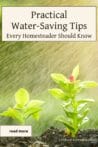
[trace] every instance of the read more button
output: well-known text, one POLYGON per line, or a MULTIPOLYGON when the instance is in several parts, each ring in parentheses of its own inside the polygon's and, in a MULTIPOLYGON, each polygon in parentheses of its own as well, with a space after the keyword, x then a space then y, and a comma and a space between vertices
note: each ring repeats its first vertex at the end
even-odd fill
POLYGON ((18 130, 9 130, 9 132, 14 133, 19 133, 17 132, 24 133, 28 133, 28 130, 20 130, 16 129, 18 130))
POLYGON ((32 127, 30 126, 1 126, 0 130, 2 130, 0 132, 2 133, 0 134, 2 138, 3 137, 31 137, 32 135, 32 127))

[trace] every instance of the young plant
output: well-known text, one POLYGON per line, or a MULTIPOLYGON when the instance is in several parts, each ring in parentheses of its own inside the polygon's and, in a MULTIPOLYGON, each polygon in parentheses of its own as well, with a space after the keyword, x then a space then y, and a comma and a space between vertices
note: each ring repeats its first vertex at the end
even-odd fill
POLYGON ((42 109, 42 104, 45 102, 38 100, 33 100, 29 101, 29 93, 23 88, 19 89, 15 94, 15 99, 16 103, 14 107, 10 107, 5 111, 1 113, 0 112, 0 116, 9 117, 10 117, 15 120, 19 122, 21 124, 25 124, 27 119, 31 116, 35 119, 38 120, 40 116, 39 113, 42 109))
POLYGON ((83 81, 77 80, 77 79, 79 75, 79 67, 78 65, 73 69, 72 73, 69 78, 65 77, 63 74, 53 73, 52 72, 51 76, 53 80, 60 88, 57 88, 49 89, 50 94, 56 98, 61 99, 63 101, 61 105, 62 106, 64 111, 64 115, 60 116, 57 117, 56 120, 64 124, 65 125, 67 134, 69 134, 73 137, 75 137, 78 132, 83 125, 87 122, 88 122, 89 118, 87 116, 89 109, 87 105, 88 102, 94 102, 94 100, 93 99, 83 98, 77 98, 77 95, 83 90, 89 88, 96 87, 97 85, 97 83, 93 81, 83 81))

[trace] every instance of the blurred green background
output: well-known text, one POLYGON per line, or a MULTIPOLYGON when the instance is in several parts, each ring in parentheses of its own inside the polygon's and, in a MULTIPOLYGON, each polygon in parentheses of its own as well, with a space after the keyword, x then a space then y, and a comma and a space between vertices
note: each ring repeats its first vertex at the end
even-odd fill
MULTIPOLYGON (((60 128, 64 127, 53 120, 57 115, 62 113, 62 110, 60 108, 60 101, 56 100, 49 94, 47 90, 52 87, 56 86, 50 78, 50 74, 53 72, 59 72, 67 75, 68 76, 77 63, 80 65, 80 76, 81 80, 94 80, 98 82, 98 41, 94 42, 2 42, 1 39, 1 8, 0 10, 0 112, 4 111, 8 106, 12 106, 14 103, 14 95, 17 90, 22 87, 26 88, 29 92, 31 98, 45 100, 46 104, 44 106, 39 122, 35 121, 28 120, 27 124, 32 124, 33 128, 33 135, 39 135, 44 131, 51 126, 55 126, 60 128)), ((98 0, 92 0, 94 1, 88 0, 49 0, 23 0, 25 1, 17 0, 1 0, 0 3, 1 6, 98 6, 98 0)), ((83 127, 86 128, 98 128, 98 114, 97 116, 98 108, 98 88, 94 88, 96 89, 91 89, 86 91, 83 95, 85 97, 90 97, 95 99, 97 101, 93 104, 91 104, 91 110, 89 114, 90 120, 88 124, 83 127)), ((12 120, 8 118, 0 118, 0 125, 13 124, 15 123, 12 120)))

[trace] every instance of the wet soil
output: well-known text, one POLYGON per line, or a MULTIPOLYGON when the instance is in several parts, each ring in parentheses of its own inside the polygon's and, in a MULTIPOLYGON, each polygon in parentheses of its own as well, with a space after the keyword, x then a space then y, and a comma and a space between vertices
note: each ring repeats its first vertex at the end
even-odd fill
POLYGON ((0 140, 0 147, 98 147, 98 130, 84 130, 79 132, 75 138, 73 138, 69 136, 63 131, 61 131, 58 129, 51 127, 51 128, 47 130, 44 134, 41 135, 43 136, 37 137, 30 137, 32 138, 26 137, 1 137, 0 140))
POLYGON ((47 142, 45 143, 49 144, 49 147, 98 147, 98 130, 84 130, 79 132, 75 138, 73 138, 67 135, 64 130, 62 131, 59 130, 54 128, 51 128, 47 130, 41 137, 42 141, 47 142))

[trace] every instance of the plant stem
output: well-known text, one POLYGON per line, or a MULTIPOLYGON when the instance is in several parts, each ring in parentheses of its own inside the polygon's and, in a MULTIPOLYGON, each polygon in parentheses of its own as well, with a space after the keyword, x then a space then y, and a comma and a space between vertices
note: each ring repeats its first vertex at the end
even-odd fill
POLYGON ((75 130, 72 135, 74 138, 75 136, 76 135, 78 126, 76 125, 78 124, 77 119, 77 102, 75 96, 74 97, 72 100, 73 111, 74 115, 73 124, 75 130))

